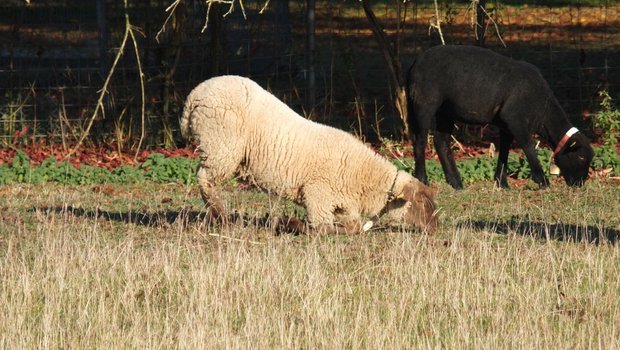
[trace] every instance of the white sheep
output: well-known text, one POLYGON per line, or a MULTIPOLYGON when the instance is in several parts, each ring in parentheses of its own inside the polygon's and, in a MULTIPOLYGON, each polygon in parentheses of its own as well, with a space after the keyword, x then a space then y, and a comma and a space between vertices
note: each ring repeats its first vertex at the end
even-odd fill
POLYGON ((298 219, 290 220, 285 229, 309 233, 352 233, 367 229, 369 225, 361 226, 361 215, 374 218, 386 213, 395 224, 433 230, 436 225, 434 196, 436 191, 426 186, 405 171, 399 171, 397 167, 365 145, 352 135, 340 130, 310 121, 297 114, 284 103, 249 79, 237 76, 220 76, 205 81, 197 86, 188 96, 180 123, 183 136, 197 144, 201 160, 196 174, 201 195, 214 218, 225 223, 227 216, 219 196, 219 183, 237 173, 247 176, 260 188, 298 203, 306 208, 308 225, 302 225, 298 219))

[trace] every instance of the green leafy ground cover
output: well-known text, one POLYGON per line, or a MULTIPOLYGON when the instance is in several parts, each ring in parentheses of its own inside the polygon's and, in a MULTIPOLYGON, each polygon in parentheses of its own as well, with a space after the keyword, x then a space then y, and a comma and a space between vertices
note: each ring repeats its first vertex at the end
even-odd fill
MULTIPOLYGON (((146 181, 153 181, 159 183, 177 182, 186 184, 195 182, 194 172, 198 164, 198 159, 179 157, 166 157, 162 154, 156 153, 152 154, 142 163, 136 166, 121 166, 111 170, 103 168, 85 165, 77 168, 67 162, 58 162, 52 156, 37 166, 33 166, 25 153, 18 151, 10 164, 0 164, 0 185, 15 183, 27 183, 38 184, 46 182, 54 182, 71 185, 112 183, 121 184, 131 184, 146 181)), ((492 180, 497 160, 488 156, 479 157, 462 159, 457 162, 458 167, 465 182, 470 183, 481 180, 492 180)), ((596 155, 592 164, 593 170, 611 169, 606 174, 620 175, 620 157, 612 143, 595 148, 596 155)), ((527 179, 530 174, 529 166, 525 158, 512 152, 509 157, 509 164, 510 176, 517 179, 527 179)), ((430 180, 443 180, 443 172, 438 162, 434 160, 427 160, 427 169, 430 180)), ((413 171, 413 160, 409 158, 392 160, 399 168, 413 171)), ((545 149, 539 149, 539 158, 544 169, 548 169, 551 152, 545 149)))

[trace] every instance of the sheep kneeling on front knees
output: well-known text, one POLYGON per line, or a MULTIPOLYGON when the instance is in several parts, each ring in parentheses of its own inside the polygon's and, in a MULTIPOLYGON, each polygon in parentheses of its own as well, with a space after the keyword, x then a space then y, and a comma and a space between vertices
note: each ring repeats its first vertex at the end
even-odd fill
POLYGON ((249 79, 237 76, 219 76, 201 83, 188 96, 181 119, 181 130, 184 136, 195 143, 200 153, 200 163, 197 174, 201 195, 212 217, 222 223, 227 221, 228 215, 220 197, 220 183, 238 173, 248 176, 258 187, 302 205, 307 210, 307 224, 296 218, 283 219, 282 224, 288 230, 310 234, 321 233, 354 233, 370 229, 371 221, 362 226, 361 217, 377 218, 385 214, 395 226, 414 227, 424 230, 433 230, 436 226, 435 190, 428 187, 375 152, 353 136, 341 130, 309 121, 296 113, 280 100, 249 79))

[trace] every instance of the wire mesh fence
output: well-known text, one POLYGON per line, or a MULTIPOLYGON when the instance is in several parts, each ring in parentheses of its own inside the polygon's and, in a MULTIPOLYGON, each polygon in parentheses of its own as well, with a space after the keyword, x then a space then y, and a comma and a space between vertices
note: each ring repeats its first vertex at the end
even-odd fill
MULTIPOLYGON (((182 144, 178 131, 178 120, 185 96, 198 83, 212 76, 223 74, 237 74, 252 77, 298 111, 316 120, 367 135, 398 137, 400 128, 385 63, 360 5, 355 1, 317 1, 316 32, 316 105, 305 108, 305 0, 273 2, 261 13, 264 2, 244 1, 245 13, 238 9, 225 17, 228 7, 216 7, 209 15, 209 25, 204 29, 207 11, 204 1, 186 0, 174 11, 166 11, 172 0, 128 1, 127 8, 121 0, 26 2, 22 0, 4 0, 0 6, 0 147, 34 142, 41 138, 72 143, 84 134, 92 118, 93 124, 88 141, 113 144, 121 148, 134 148, 144 135, 146 145, 171 147, 182 144), (129 40, 115 68, 105 93, 101 92, 121 45, 128 17, 135 34, 137 51, 129 40), (93 114, 101 96, 102 113, 93 114), (144 98, 141 91, 141 72, 144 78, 144 98)), ((589 115, 597 110, 600 90, 607 89, 614 98, 620 97, 620 4, 604 0, 594 2, 568 1, 549 6, 543 1, 522 5, 487 3, 487 10, 495 22, 487 21, 486 46, 514 58, 527 60, 539 67, 570 117, 578 124, 587 124, 589 115)), ((418 52, 440 43, 439 32, 430 25, 439 13, 444 39, 451 44, 472 44, 476 41, 472 23, 472 9, 469 3, 441 2, 437 14, 431 3, 411 1, 399 14, 393 2, 377 2, 375 12, 391 40, 397 44, 405 70, 418 52), (399 28, 398 16, 406 18, 399 28)))

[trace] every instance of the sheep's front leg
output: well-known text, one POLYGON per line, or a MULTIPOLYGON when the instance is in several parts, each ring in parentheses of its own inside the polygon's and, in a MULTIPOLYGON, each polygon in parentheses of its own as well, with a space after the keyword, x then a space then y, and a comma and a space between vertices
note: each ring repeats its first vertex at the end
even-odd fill
POLYGON ((338 208, 334 205, 335 201, 325 188, 324 184, 306 185, 302 190, 303 204, 306 209, 308 222, 305 224, 296 218, 284 218, 280 223, 279 227, 283 228, 289 232, 304 233, 310 235, 339 234, 355 234, 361 232, 362 228, 357 211, 351 210, 344 208, 338 208))
POLYGON ((537 154, 533 142, 530 142, 523 147, 524 152, 530 166, 532 180, 538 184, 542 188, 547 188, 550 184, 544 173, 544 171, 537 157, 537 154))
POLYGON ((312 225, 304 222, 298 218, 294 217, 283 217, 278 224, 277 231, 281 233, 285 232, 288 233, 305 234, 309 236, 315 236, 333 234, 343 234, 350 235, 357 234, 363 231, 361 223, 358 221, 351 221, 344 223, 331 224, 327 223, 312 225))
POLYGON ((201 196, 209 213, 210 218, 221 224, 224 224, 228 222, 228 216, 220 196, 219 185, 208 173, 207 169, 200 165, 197 172, 197 179, 199 186, 201 196))
POLYGON ((538 184, 541 188, 545 188, 549 186, 549 181, 546 177, 537 156, 534 143, 528 130, 521 122, 521 118, 516 115, 511 115, 509 114, 502 117, 517 143, 520 145, 523 150, 530 167, 532 180, 538 184))
POLYGON ((531 176, 532 180, 538 184, 542 188, 547 188, 549 185, 549 181, 546 177, 543 169, 538 159, 537 154, 535 149, 535 145, 527 130, 523 130, 513 127, 511 129, 514 136, 517 142, 522 148, 530 167, 531 171, 531 176))
POLYGON ((358 234, 362 232, 362 224, 358 221, 350 221, 345 223, 329 224, 320 224, 313 227, 309 227, 308 235, 312 235, 333 234, 342 234, 349 235, 358 234))

